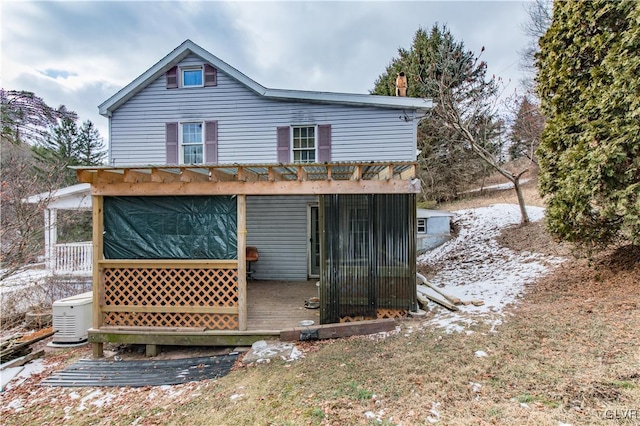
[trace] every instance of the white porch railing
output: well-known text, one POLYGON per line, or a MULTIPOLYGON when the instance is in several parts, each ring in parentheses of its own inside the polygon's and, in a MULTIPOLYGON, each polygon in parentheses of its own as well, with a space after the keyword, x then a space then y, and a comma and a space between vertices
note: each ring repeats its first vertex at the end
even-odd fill
POLYGON ((75 243, 56 244, 54 247, 53 260, 53 273, 67 275, 92 275, 92 242, 77 242, 75 243))

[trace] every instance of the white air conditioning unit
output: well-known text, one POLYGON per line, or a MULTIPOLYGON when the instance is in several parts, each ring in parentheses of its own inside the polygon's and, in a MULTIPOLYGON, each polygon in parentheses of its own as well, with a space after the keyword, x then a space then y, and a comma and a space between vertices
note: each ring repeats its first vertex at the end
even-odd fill
POLYGON ((54 302, 52 310, 53 318, 53 328, 56 332, 53 338, 52 344, 67 345, 81 343, 87 341, 88 337, 88 330, 92 325, 92 305, 93 297, 92 292, 88 292, 62 299, 54 302))

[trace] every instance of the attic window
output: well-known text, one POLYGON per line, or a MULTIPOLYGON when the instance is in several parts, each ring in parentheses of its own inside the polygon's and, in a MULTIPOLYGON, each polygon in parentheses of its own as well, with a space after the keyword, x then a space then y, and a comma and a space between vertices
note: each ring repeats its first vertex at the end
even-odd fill
POLYGON ((181 69, 182 77, 182 87, 203 87, 203 69, 200 67, 197 68, 185 68, 181 69))
POLYGON ((217 69, 209 64, 204 64, 201 66, 187 66, 183 67, 175 66, 169 69, 166 74, 166 88, 170 89, 201 87, 217 86, 217 69))

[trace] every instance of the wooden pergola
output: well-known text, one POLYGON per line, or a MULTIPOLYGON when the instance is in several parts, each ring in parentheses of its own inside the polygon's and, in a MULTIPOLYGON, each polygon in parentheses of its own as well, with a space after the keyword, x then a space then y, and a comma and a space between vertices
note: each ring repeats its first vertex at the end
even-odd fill
MULTIPOLYGON (((91 184, 93 215, 93 328, 90 332, 90 340, 94 345, 94 356, 101 357, 103 342, 125 341, 129 343, 144 343, 149 346, 161 340, 163 344, 186 344, 184 336, 199 330, 206 333, 212 344, 249 344, 265 336, 264 330, 247 330, 246 229, 246 196, 257 195, 392 194, 414 194, 420 192, 420 184, 416 176, 416 162, 350 162, 328 164, 178 165, 161 165, 77 167, 78 181, 91 184), (199 259, 105 259, 103 249, 103 197, 132 196, 172 196, 177 195, 202 196, 233 195, 237 200, 237 260, 199 259), (158 301, 152 304, 136 301, 138 289, 173 280, 176 276, 185 277, 181 283, 183 287, 197 286, 199 292, 213 292, 217 294, 215 302, 205 303, 187 295, 154 296, 158 301), (154 331, 160 334, 171 334, 175 339, 150 339, 154 331), (194 327, 204 318, 211 323, 211 327, 194 327), (118 340, 118 333, 128 336, 126 340, 118 340)), ((202 338, 188 341, 203 344, 202 338)))
POLYGON ((288 195, 370 193, 415 193, 420 191, 419 184, 413 181, 416 175, 416 162, 351 162, 349 163, 315 164, 301 164, 209 165, 159 166, 155 165, 116 167, 111 166, 89 167, 76 167, 79 182, 92 184, 92 196, 135 196, 166 195, 288 195))

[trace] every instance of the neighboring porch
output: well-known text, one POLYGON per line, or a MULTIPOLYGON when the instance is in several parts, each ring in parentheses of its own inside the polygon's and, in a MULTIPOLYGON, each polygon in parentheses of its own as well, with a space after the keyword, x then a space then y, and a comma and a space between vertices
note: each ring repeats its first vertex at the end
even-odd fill
MULTIPOLYGON (((334 164, 102 167, 78 169, 79 180, 92 184, 93 212, 93 254, 94 316, 90 339, 94 346, 94 356, 102 356, 102 342, 119 342, 155 345, 243 345, 271 336, 277 338, 283 330, 299 327, 301 320, 313 319, 315 325, 404 316, 415 307, 415 194, 421 190, 415 175, 415 163, 338 163, 334 164), (246 249, 248 245, 248 218, 252 208, 282 204, 264 202, 263 197, 301 199, 310 218, 316 215, 319 240, 319 290, 312 279, 310 289, 299 283, 247 281, 246 249), (320 309, 305 310, 304 299, 320 297, 320 309), (310 196, 318 206, 311 209, 310 196)), ((290 238, 284 223, 276 226, 274 238, 290 238)), ((268 256, 261 256, 256 274, 264 274, 268 256)), ((279 271, 288 273, 286 265, 281 265, 279 271)))
POLYGON ((58 211, 91 211, 90 184, 82 183, 50 192, 46 192, 28 197, 25 201, 33 204, 44 203, 44 259, 46 268, 56 275, 92 276, 93 245, 91 241, 82 241, 62 243, 58 243, 59 234, 58 225, 58 211))

